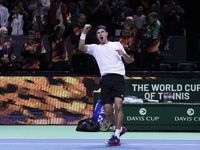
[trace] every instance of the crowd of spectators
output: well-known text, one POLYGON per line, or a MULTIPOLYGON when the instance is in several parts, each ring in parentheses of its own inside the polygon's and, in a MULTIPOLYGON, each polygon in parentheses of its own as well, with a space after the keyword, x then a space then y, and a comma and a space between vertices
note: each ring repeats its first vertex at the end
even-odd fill
MULTIPOLYGON (((109 39, 112 41, 119 41, 124 44, 125 49, 134 59, 134 65, 126 66, 128 71, 143 70, 142 63, 142 51, 143 49, 140 44, 146 36, 148 27, 151 22, 149 20, 149 15, 152 16, 152 11, 157 14, 156 18, 164 28, 165 34, 169 36, 176 35, 183 35, 184 27, 184 22, 183 17, 185 10, 178 5, 176 0, 168 0, 162 7, 159 0, 155 0, 147 9, 142 3, 135 2, 135 5, 127 0, 14 0, 0 0, 0 27, 6 27, 1 29, 1 35, 0 52, 5 49, 12 51, 12 55, 15 51, 14 48, 9 47, 6 40, 4 44, 1 36, 4 36, 3 30, 6 30, 8 35, 16 36, 27 35, 28 37, 28 42, 22 43, 21 54, 24 57, 22 69, 32 70, 57 70, 73 72, 76 74, 89 74, 95 72, 93 68, 97 68, 93 57, 86 54, 84 54, 77 49, 80 35, 85 24, 91 24, 92 28, 88 34, 86 40, 88 44, 99 42, 95 36, 95 28, 99 25, 103 25, 108 29, 109 35, 109 39), (67 36, 70 36, 73 47, 72 60, 70 63, 69 60, 65 40, 67 36), (44 34, 48 35, 49 37, 50 50, 46 50, 42 38, 44 34), (49 64, 45 63, 46 51, 50 51, 52 62, 49 64), (126 43, 127 39, 130 39, 131 43, 126 43), (127 31, 129 31, 130 35, 127 35, 127 31), (34 41, 30 40, 34 37, 34 41)), ((9 66, 14 58, 8 53, 4 55, 2 51, 0 65, 9 66), (5 65, 2 59, 5 55, 9 59, 9 65, 5 65)), ((6 69, 1 69, 1 71, 6 69)))

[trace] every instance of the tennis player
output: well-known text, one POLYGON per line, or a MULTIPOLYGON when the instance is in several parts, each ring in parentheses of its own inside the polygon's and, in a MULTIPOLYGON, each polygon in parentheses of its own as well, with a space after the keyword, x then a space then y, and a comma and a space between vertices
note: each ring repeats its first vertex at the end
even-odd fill
POLYGON ((108 36, 108 32, 106 28, 106 27, 101 25, 96 28, 96 35, 100 43, 101 44, 95 44, 85 45, 85 41, 87 32, 91 29, 91 25, 87 24, 84 27, 84 28, 80 37, 79 44, 79 50, 83 51, 95 57, 96 60, 100 71, 101 77, 100 83, 101 89, 101 103, 103 106, 105 113, 105 114, 111 122, 115 127, 115 134, 107 141, 105 143, 111 146, 117 146, 121 145, 120 140, 120 136, 124 134, 127 130, 125 127, 122 127, 123 115, 122 106, 122 102, 124 97, 125 85, 125 68, 122 59, 123 58, 126 63, 131 63, 131 58, 125 51, 121 43, 117 42, 109 42, 107 36, 108 36), (113 112, 113 102, 115 105, 115 115, 113 112))

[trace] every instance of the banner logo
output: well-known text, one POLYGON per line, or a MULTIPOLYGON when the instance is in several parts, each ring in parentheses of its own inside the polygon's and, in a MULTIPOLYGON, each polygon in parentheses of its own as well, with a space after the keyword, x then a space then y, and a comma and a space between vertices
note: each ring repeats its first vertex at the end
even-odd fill
POLYGON ((139 111, 139 114, 142 115, 146 115, 147 111, 145 108, 141 108, 139 111))
POLYGON ((194 109, 190 108, 187 110, 187 114, 190 116, 194 115, 195 112, 194 109))

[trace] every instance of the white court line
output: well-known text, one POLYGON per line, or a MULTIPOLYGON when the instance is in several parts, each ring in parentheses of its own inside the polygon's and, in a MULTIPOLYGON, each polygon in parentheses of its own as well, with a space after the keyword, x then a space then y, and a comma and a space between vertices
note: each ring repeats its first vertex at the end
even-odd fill
MULTIPOLYGON (((0 143, 0 145, 74 145, 79 146, 76 144, 80 144, 80 146, 85 145, 105 145, 105 143, 101 143, 103 142, 99 143, 0 143)), ((147 145, 152 146, 163 146, 161 145, 165 146, 169 146, 172 145, 177 146, 175 145, 179 146, 177 145, 182 146, 200 146, 200 144, 154 144, 138 143, 120 143, 123 145, 142 145, 149 146, 147 145)))

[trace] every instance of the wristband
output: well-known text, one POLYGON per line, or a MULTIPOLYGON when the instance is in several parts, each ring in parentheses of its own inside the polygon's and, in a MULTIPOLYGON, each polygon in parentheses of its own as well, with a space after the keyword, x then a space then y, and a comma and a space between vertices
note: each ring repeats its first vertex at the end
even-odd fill
POLYGON ((87 39, 86 38, 86 34, 81 33, 80 39, 83 40, 87 39))

